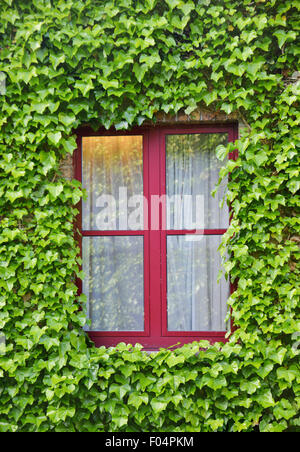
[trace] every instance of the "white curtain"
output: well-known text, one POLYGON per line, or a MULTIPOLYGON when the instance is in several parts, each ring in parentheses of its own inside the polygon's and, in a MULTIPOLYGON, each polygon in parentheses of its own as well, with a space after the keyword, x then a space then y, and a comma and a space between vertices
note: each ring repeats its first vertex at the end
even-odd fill
POLYGON ((168 235, 167 240, 167 286, 168 308, 168 331, 226 331, 225 318, 227 310, 226 303, 229 293, 229 285, 223 275, 219 283, 217 283, 218 274, 221 267, 221 258, 217 249, 220 244, 221 236, 215 235, 198 236, 197 240, 191 241, 184 235, 168 235))
MULTIPOLYGON (((91 325, 85 328, 96 331, 144 331, 144 301, 143 236, 85 236, 82 241, 83 269, 85 276, 83 283, 83 292, 87 297, 87 316, 91 321, 91 325)), ((131 214, 126 201, 133 195, 143 195, 143 141, 142 136, 110 136, 104 137, 82 137, 82 183, 87 192, 87 200, 83 202, 82 217, 82 230, 127 230, 127 216, 131 214), (120 197, 120 190, 126 193, 126 197, 120 197)))
POLYGON ((218 133, 220 134, 194 134, 168 135, 166 142, 166 173, 167 199, 169 202, 169 207, 167 213, 167 219, 168 229, 223 229, 228 227, 228 220, 229 216, 228 209, 226 205, 220 210, 219 204, 223 197, 226 187, 226 181, 224 181, 214 197, 211 196, 211 192, 215 187, 219 177, 219 172, 223 164, 216 158, 215 151, 217 145, 222 144, 226 144, 228 139, 226 134, 218 133), (197 227, 193 227, 196 222, 197 214, 200 221, 197 227), (175 205, 173 199, 182 201, 181 206, 179 202, 175 205), (196 212, 197 206, 201 211, 196 212))
MULTIPOLYGON (((87 200, 83 202, 82 217, 82 230, 126 230, 130 228, 126 224, 127 218, 131 212, 127 205, 127 199, 135 195, 143 196, 143 136, 95 136, 95 137, 82 137, 82 183, 83 187, 87 192, 87 200), (125 196, 120 196, 120 189, 125 196)), ((143 227, 142 217, 140 223, 143 227)), ((138 229, 132 227, 130 229, 138 229)))
POLYGON ((83 271, 85 275, 83 282, 83 292, 87 297, 87 316, 91 321, 91 325, 85 328, 92 331, 144 331, 144 293, 143 270, 143 236, 99 236, 97 237, 83 237, 83 271))
MULTIPOLYGON (((218 251, 222 235, 167 235, 167 288, 168 310, 168 331, 223 331, 227 328, 224 321, 226 314, 226 303, 229 293, 229 284, 223 276, 217 284, 218 273, 221 268, 221 258, 218 251)), ((215 156, 215 149, 218 144, 226 144, 228 138, 226 134, 185 134, 183 135, 169 135, 166 142, 167 198, 169 202, 167 216, 168 228, 176 230, 187 229, 224 229, 228 228, 229 214, 227 205, 220 209, 219 204, 224 195, 226 184, 218 191, 214 199, 211 194, 219 178, 219 172, 222 165, 215 156), (184 200, 181 204, 171 200, 184 200)))

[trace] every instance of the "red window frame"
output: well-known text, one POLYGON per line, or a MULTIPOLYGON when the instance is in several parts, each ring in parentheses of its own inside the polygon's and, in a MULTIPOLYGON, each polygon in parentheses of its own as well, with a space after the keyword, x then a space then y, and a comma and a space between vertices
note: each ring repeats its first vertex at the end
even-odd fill
MULTIPOLYGON (((194 234, 195 230, 163 230, 162 225, 162 210, 165 206, 161 205, 159 219, 160 225, 159 230, 152 230, 145 227, 144 230, 108 231, 82 230, 82 201, 78 205, 79 211, 76 223, 81 254, 82 256, 82 237, 103 236, 144 236, 144 331, 140 332, 126 331, 119 332, 113 331, 108 332, 92 331, 87 332, 96 346, 114 346, 121 342, 133 344, 138 343, 142 344, 145 350, 156 350, 162 347, 169 347, 178 343, 182 344, 205 339, 212 343, 226 340, 226 332, 210 331, 167 331, 167 266, 166 247, 167 235, 194 234)), ((228 141, 235 141, 238 135, 237 124, 233 123, 227 124, 170 126, 164 127, 143 127, 135 128, 128 132, 100 130, 96 132, 88 127, 83 127, 77 130, 77 148, 73 156, 73 161, 75 178, 82 182, 82 137, 94 136, 143 135, 143 172, 144 196, 147 200, 149 226, 151 222, 151 195, 161 196, 166 194, 165 145, 165 137, 169 134, 210 133, 228 133, 228 141)), ((226 232, 226 229, 204 229, 201 233, 205 235, 220 235, 226 232)), ((236 151, 228 155, 228 159, 237 159, 236 151)), ((77 283, 80 294, 82 291, 82 281, 78 279, 77 283)), ((231 283, 230 288, 231 294, 234 289, 231 283)))

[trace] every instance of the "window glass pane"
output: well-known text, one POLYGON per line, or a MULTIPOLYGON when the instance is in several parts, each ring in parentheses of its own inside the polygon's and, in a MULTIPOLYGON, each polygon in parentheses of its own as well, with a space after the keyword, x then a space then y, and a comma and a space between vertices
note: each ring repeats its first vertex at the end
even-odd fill
POLYGON ((87 310, 88 316, 91 320, 91 325, 88 329, 95 331, 144 331, 144 326, 143 247, 143 236, 99 236, 97 237, 83 237, 82 245, 83 269, 85 276, 83 283, 83 292, 87 297, 87 310))
POLYGON ((82 137, 82 183, 87 192, 87 200, 83 202, 82 217, 82 230, 114 230, 143 229, 143 136, 95 136, 95 137, 82 137))
POLYGON ((219 161, 216 157, 216 146, 221 144, 226 145, 228 140, 227 133, 202 134, 182 134, 166 136, 166 183, 167 205, 167 228, 176 230, 183 229, 224 229, 228 227, 229 216, 228 207, 225 201, 223 209, 219 209, 219 202, 223 198, 226 181, 224 180, 216 195, 212 197, 211 193, 219 179, 219 172, 224 163, 219 161))
POLYGON ((221 267, 221 259, 218 249, 222 237, 218 235, 201 235, 197 236, 179 235, 167 236, 167 293, 168 315, 168 331, 226 331, 226 326, 224 322, 227 310, 226 302, 229 295, 229 284, 224 277, 217 283, 218 274, 221 267))

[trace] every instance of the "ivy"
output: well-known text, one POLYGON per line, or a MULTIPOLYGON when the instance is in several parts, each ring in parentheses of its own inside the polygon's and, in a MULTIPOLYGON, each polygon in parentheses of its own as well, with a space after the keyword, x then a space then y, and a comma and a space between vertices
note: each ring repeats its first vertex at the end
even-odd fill
POLYGON ((300 378, 299 373, 299 171, 299 84, 292 80, 298 61, 299 3, 280 0, 199 0, 108 0, 11 1, 2 0, 0 32, 0 276, 0 431, 254 431, 299 431, 300 378), (229 174, 228 199, 232 206, 233 219, 221 245, 225 268, 236 288, 229 301, 236 328, 226 344, 195 343, 149 355, 139 347, 122 344, 114 348, 95 348, 81 328, 85 324, 84 297, 78 297, 75 276, 81 276, 73 225, 82 191, 77 181, 64 180, 59 173, 59 162, 76 148, 74 130, 81 124, 127 129, 148 120, 155 122, 157 112, 175 114, 182 110, 189 116, 198 108, 234 115, 244 125, 235 144, 216 150, 220 160, 235 149, 239 152, 238 160, 229 163, 219 179, 229 174))

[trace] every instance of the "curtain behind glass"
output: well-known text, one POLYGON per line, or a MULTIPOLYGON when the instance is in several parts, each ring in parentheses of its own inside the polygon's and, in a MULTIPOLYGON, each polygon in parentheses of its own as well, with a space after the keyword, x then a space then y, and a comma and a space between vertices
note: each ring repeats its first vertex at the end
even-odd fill
MULTIPOLYGON (((126 200, 135 195, 143 196, 143 136, 94 136, 82 138, 82 181, 83 187, 87 192, 87 200, 83 202, 82 215, 82 230, 128 230, 127 218, 133 210, 129 208, 127 213, 128 204, 126 200), (121 195, 126 193, 126 197, 121 195)), ((136 227, 131 225, 131 229, 143 229, 143 220, 140 218, 136 227)), ((142 202, 139 210, 142 216, 143 203, 142 202)), ((134 205, 131 207, 140 207, 134 205)))
POLYGON ((229 293, 229 285, 223 275, 217 284, 218 273, 221 268, 221 257, 218 250, 221 240, 221 235, 206 235, 198 236, 196 241, 189 241, 185 235, 173 235, 167 237, 167 287, 168 309, 168 331, 226 331, 225 319, 227 308, 226 304, 229 293))
MULTIPOLYGON (((223 276, 218 285, 217 280, 221 267, 221 258, 218 250, 221 240, 221 235, 186 235, 167 235, 167 287, 168 331, 223 331, 227 328, 224 322, 227 309, 226 303, 229 295, 229 284, 223 276)), ((226 180, 218 190, 216 196, 212 197, 211 193, 217 184, 222 163, 216 158, 216 147, 220 144, 226 145, 228 138, 226 133, 203 134, 187 134, 167 135, 166 140, 166 176, 167 198, 167 223, 168 229, 178 230, 191 229, 227 229, 229 222, 229 210, 225 201, 223 208, 219 207, 220 202, 224 196, 226 187, 226 180)))
POLYGON ((87 316, 91 321, 91 326, 86 329, 97 331, 144 331, 144 290, 143 267, 143 236, 99 236, 97 237, 83 237, 82 247, 83 251, 83 271, 85 275, 83 282, 83 292, 87 297, 87 316))
POLYGON ((229 215, 228 206, 224 202, 224 207, 220 209, 219 204, 224 195, 224 191, 226 186, 226 181, 223 182, 214 198, 210 194, 215 187, 219 177, 219 171, 224 164, 217 159, 215 149, 220 144, 227 145, 228 135, 224 133, 212 134, 189 134, 167 135, 166 140, 166 173, 167 199, 170 201, 167 210, 167 228, 176 230, 183 229, 220 229, 228 227, 229 215), (173 199, 176 199, 179 200, 175 209, 173 199), (196 225, 196 217, 197 213, 200 220, 196 225), (198 201, 196 206, 196 196, 198 196, 198 201))

